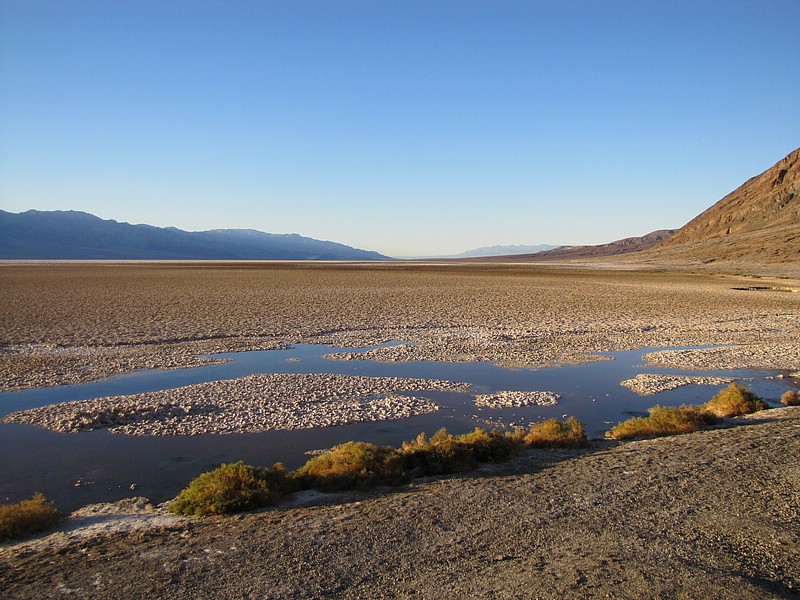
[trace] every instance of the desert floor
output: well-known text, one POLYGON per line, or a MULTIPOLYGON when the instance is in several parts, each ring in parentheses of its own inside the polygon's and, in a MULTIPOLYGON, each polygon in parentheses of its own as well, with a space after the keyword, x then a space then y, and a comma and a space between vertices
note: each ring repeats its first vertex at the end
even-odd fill
MULTIPOLYGON (((145 528, 117 528, 88 537, 63 532, 0 548, 0 583, 10 597, 322 597, 559 597, 781 597, 796 594, 799 586, 800 416, 797 409, 779 409, 714 430, 668 439, 617 444, 597 441, 586 451, 531 452, 507 465, 468 476, 421 483, 368 496, 315 499, 316 506, 284 507, 231 519, 152 521, 145 528)), ((386 352, 384 360, 488 360, 507 365, 531 366, 589 360, 592 352, 654 347, 731 344, 723 349, 654 356, 658 363, 800 370, 800 281, 789 279, 666 270, 600 269, 516 265, 292 264, 7 264, 0 265, 0 387, 9 390, 87 381, 140 368, 172 368, 199 364, 197 353, 280 347, 286 343, 317 342, 359 347, 397 339, 409 344, 386 352)))
POLYGON ((449 265, 282 263, 43 264, 0 264, 0 389, 7 390, 88 381, 140 368, 169 368, 201 364, 197 353, 276 348, 288 343, 329 343, 358 347, 397 339, 414 345, 386 351, 385 360, 490 360, 501 364, 527 366, 587 360, 587 353, 655 346, 735 344, 743 347, 728 351, 737 365, 772 368, 797 368, 800 280, 655 270, 647 271, 515 265, 449 265))

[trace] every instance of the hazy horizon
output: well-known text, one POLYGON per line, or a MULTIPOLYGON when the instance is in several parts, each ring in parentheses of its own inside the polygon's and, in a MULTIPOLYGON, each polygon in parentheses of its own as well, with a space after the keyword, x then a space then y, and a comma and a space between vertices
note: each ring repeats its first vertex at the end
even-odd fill
POLYGON ((451 255, 491 245, 598 244, 681 225, 800 145, 800 120, 796 119, 800 64, 796 33, 800 27, 800 4, 789 0, 720 2, 435 1, 419 2, 214 1, 110 3, 86 0, 68 2, 3 0, 0 9, 0 209, 80 210, 108 219, 195 231, 224 228, 298 234, 395 256, 451 255))

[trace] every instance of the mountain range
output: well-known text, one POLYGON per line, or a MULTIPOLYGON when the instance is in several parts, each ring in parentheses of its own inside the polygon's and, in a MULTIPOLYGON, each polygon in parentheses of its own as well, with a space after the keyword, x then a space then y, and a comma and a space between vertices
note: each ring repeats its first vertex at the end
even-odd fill
MULTIPOLYGON (((800 269, 800 151, 799 147, 764 172, 750 179, 678 230, 659 230, 640 237, 633 237, 594 246, 496 246, 476 249, 454 256, 441 258, 471 261, 531 262, 584 261, 615 258, 628 263, 731 266, 737 268, 765 265, 800 269)), ((387 256, 333 242, 317 240, 295 234, 271 234, 253 230, 225 229, 197 232, 104 220, 88 213, 73 211, 29 211, 17 214, 0 210, 0 259, 259 260, 390 260, 387 256)))
POLYGON ((389 260, 387 256, 328 241, 322 241, 294 234, 273 234, 247 229, 223 229, 199 232, 188 232, 173 227, 161 228, 148 225, 135 225, 102 219, 88 213, 75 211, 41 211, 31 210, 21 213, 12 213, 0 210, 0 259, 45 259, 170 260, 389 260))
POLYGON ((663 229, 640 237, 634 237, 594 246, 566 246, 535 254, 496 256, 486 260, 501 262, 537 262, 606 260, 615 257, 626 263, 662 265, 711 265, 739 270, 765 266, 777 273, 800 273, 800 147, 758 175, 753 177, 676 231, 663 229))
POLYGON ((536 245, 498 245, 476 248, 458 254, 423 257, 430 259, 451 259, 478 258, 500 256, 523 255, 529 255, 562 247, 561 246, 549 244, 540 244, 536 245))
POLYGON ((532 254, 512 255, 503 258, 507 258, 514 262, 542 262, 611 257, 639 252, 654 246, 674 234, 675 230, 658 230, 642 236, 626 238, 600 245, 584 246, 562 246, 532 254))

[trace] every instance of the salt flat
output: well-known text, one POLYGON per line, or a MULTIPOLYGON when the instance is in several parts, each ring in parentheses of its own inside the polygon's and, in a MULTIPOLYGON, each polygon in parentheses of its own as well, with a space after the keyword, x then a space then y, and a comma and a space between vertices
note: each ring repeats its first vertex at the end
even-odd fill
MULTIPOLYGON (((89 508, 125 523, 78 534, 85 511, 68 520, 65 532, 0 548, 0 584, 9 598, 77 596, 103 598, 199 596, 299 598, 381 596, 388 590, 400 597, 668 597, 775 598, 795 596, 800 585, 797 499, 800 495, 798 409, 787 407, 728 422, 725 427, 673 438, 623 443, 596 441, 586 450, 532 451, 510 463, 468 475, 381 491, 316 499, 318 506, 286 506, 229 519, 160 520, 163 510, 89 508)), ((141 368, 175 368, 199 364, 198 353, 277 348, 294 343, 321 343, 357 347, 401 339, 405 345, 375 352, 387 360, 491 361, 510 366, 537 366, 597 359, 592 352, 654 347, 729 345, 727 349, 653 354, 649 362, 695 368, 769 368, 800 371, 799 281, 703 272, 567 268, 522 265, 286 264, 164 264, 120 264, 0 265, 0 381, 4 390, 89 381, 141 368)))
MULTIPOLYGON (((403 263, 94 263, 0 264, 0 389, 7 390, 90 381, 142 368, 173 368, 207 363, 200 353, 279 348, 291 343, 324 343, 358 347, 402 339, 407 345, 375 351, 381 360, 491 361, 508 366, 534 366, 595 360, 594 352, 641 348, 732 344, 740 347, 728 364, 738 367, 800 368, 800 348, 797 337, 800 292, 800 280, 658 270, 568 268, 528 265, 411 265, 403 263)), ((709 363, 696 353, 698 367, 709 363)))

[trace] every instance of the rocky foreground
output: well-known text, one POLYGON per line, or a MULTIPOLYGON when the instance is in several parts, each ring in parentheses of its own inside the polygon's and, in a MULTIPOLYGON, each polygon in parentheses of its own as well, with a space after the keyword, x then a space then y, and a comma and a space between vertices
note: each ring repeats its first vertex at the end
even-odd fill
MULTIPOLYGON (((131 506, 120 509, 129 517, 88 537, 66 523, 64 532, 0 548, 0 585, 8 598, 260 598, 379 597, 452 598, 475 597, 516 598, 610 597, 621 598, 795 598, 800 591, 800 408, 783 408, 731 421, 727 427, 676 437, 626 443, 596 442, 587 450, 531 451, 510 463, 469 475, 379 491, 375 494, 324 497, 325 505, 279 508, 232 518, 160 520, 144 509, 150 527, 131 527, 131 506)), ((107 511, 95 510, 97 523, 114 521, 107 511)), ((81 512, 84 527, 93 526, 81 512)))

